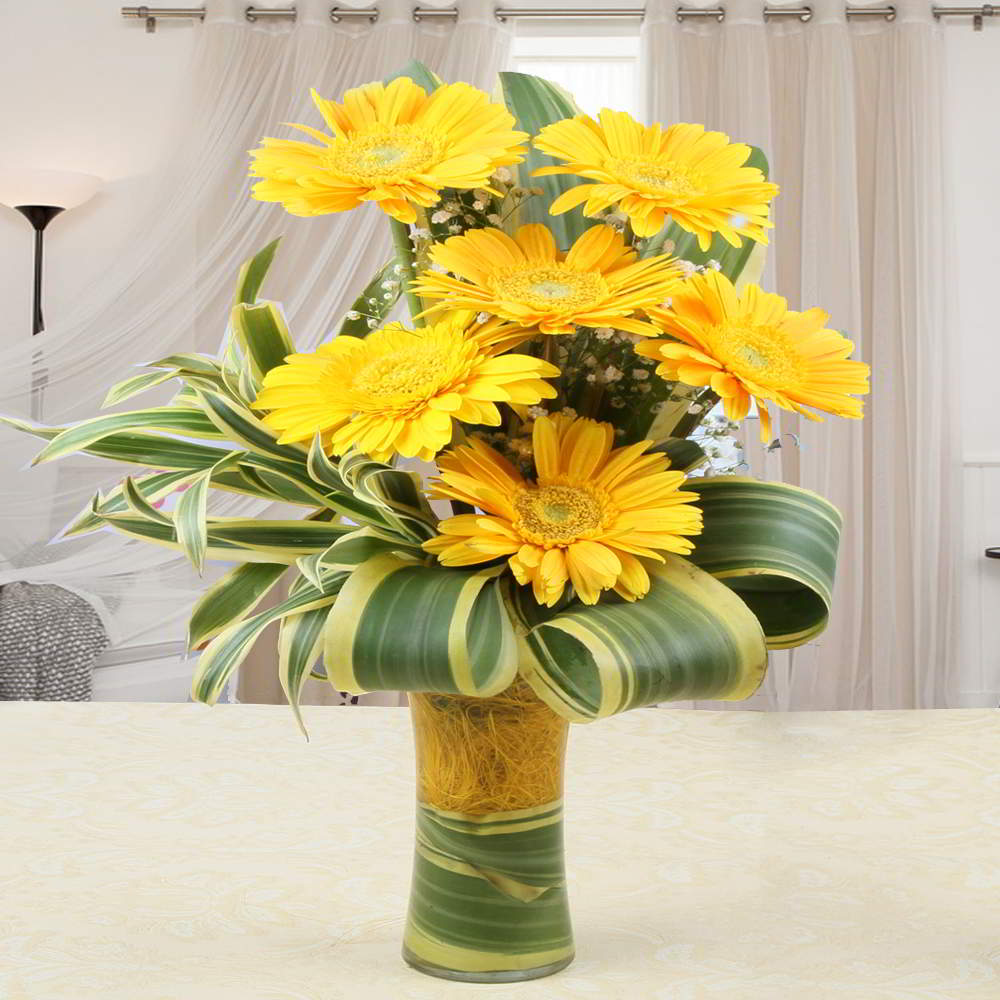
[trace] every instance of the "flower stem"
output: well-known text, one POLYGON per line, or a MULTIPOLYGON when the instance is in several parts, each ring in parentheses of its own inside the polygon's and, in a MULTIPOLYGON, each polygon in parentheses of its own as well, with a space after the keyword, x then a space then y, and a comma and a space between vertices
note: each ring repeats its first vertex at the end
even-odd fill
POLYGON ((421 327, 425 325, 424 318, 418 318, 418 314, 423 311, 423 306, 418 295, 412 290, 411 286, 416 277, 415 264, 415 253, 411 239, 410 226, 391 217, 390 224, 396 255, 397 264, 403 268, 402 272, 399 276, 407 301, 408 308, 415 327, 421 327))
POLYGON ((683 416, 671 433, 671 437, 686 438, 698 427, 704 418, 719 401, 719 396, 711 390, 707 389, 697 397, 694 405, 701 407, 693 412, 689 409, 683 416))

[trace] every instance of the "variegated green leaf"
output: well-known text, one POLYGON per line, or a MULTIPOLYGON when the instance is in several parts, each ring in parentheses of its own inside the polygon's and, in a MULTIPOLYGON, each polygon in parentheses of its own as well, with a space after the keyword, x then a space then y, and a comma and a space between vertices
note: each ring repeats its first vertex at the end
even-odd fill
POLYGON ((758 481, 747 477, 723 476, 691 480, 686 487, 695 491, 705 520, 702 534, 696 538, 691 560, 737 593, 760 620, 770 649, 790 648, 812 640, 825 629, 829 616, 842 520, 838 510, 820 495, 785 483, 758 481))
POLYGON ((280 237, 270 243, 242 265, 237 281, 234 297, 234 305, 241 303, 253 304, 280 244, 280 237))
POLYGON ((357 692, 369 690, 408 690, 446 692, 485 697, 504 691, 517 674, 517 650, 512 626, 504 608, 497 580, 498 569, 461 570, 417 564, 387 553, 371 559, 352 572, 326 622, 324 664, 330 682, 336 689, 357 692))
POLYGON ((667 438, 653 446, 649 451, 665 453, 670 461, 670 468, 678 471, 689 472, 701 466, 708 460, 704 451, 698 443, 688 438, 667 438))
POLYGON ((153 368, 167 368, 176 369, 181 372, 196 374, 212 377, 220 375, 221 367, 217 360, 208 356, 197 354, 175 354, 148 364, 144 367, 153 368))
POLYGON ((323 447, 321 437, 317 434, 312 442, 308 453, 307 468, 310 477, 317 483, 333 490, 342 491, 349 489, 339 471, 337 464, 332 461, 326 453, 323 447))
POLYGON ((188 649, 195 649, 228 627, 241 620, 252 611, 288 570, 288 565, 284 563, 248 563, 234 568, 204 592, 192 611, 188 626, 188 649))
POLYGON ((356 300, 338 329, 337 336, 366 337, 374 327, 370 325, 381 326, 398 301, 402 291, 402 284, 393 269, 398 261, 394 255, 386 264, 381 267, 356 300), (384 287, 388 282, 390 287, 384 287))
POLYGON ((171 518, 153 506, 138 488, 132 477, 126 477, 122 485, 122 493, 126 506, 135 516, 168 525, 172 523, 171 518))
POLYGON ((237 463, 246 454, 242 452, 233 452, 210 469, 200 474, 179 498, 173 518, 178 543, 200 575, 203 569, 205 556, 208 545, 207 516, 207 498, 213 475, 237 463))
POLYGON ((411 543, 395 534, 369 527, 354 530, 343 536, 318 557, 318 571, 328 572, 334 570, 351 571, 375 556, 385 553, 397 553, 417 559, 423 558, 425 554, 419 545, 411 543))
POLYGON ((252 452, 275 456, 285 461, 300 454, 303 462, 306 456, 304 449, 296 445, 278 445, 276 435, 248 409, 227 398, 220 393, 199 388, 198 395, 207 417, 221 434, 252 452))
POLYGON ((419 478, 415 473, 391 467, 375 461, 361 452, 352 452, 342 458, 338 467, 341 477, 357 498, 376 507, 383 515, 388 526, 408 538, 421 542, 436 535, 437 519, 426 500, 419 478))
POLYGON ((263 302, 255 305, 239 304, 234 307, 231 314, 231 326, 243 350, 252 362, 254 375, 262 376, 272 369, 284 363, 286 357, 296 351, 280 306, 273 302, 263 302))
POLYGON ((175 371, 154 371, 141 373, 130 377, 115 384, 108 392, 101 408, 105 408, 115 405, 158 385, 176 377, 175 371))
POLYGON ((51 461, 88 448, 102 439, 118 433, 132 433, 138 430, 172 431, 193 438, 221 438, 225 436, 218 428, 209 421, 201 410, 175 407, 159 407, 150 409, 113 414, 88 420, 69 427, 55 435, 48 444, 33 460, 33 465, 51 461))
POLYGON ((215 703, 232 674, 247 656, 256 640, 268 625, 290 614, 300 614, 313 609, 327 607, 335 601, 337 597, 322 595, 311 587, 307 587, 273 607, 226 628, 211 641, 199 658, 192 684, 192 698, 210 704, 215 703))
MULTIPOLYGON (((585 217, 579 207, 557 216, 549 215, 549 208, 555 199, 567 190, 585 181, 581 178, 568 174, 540 177, 531 176, 536 169, 557 164, 556 160, 531 147, 526 158, 517 168, 520 187, 540 189, 543 195, 527 199, 516 215, 518 224, 535 222, 543 224, 552 232, 558 247, 566 251, 584 231, 596 221, 585 217)), ((581 113, 571 96, 554 83, 536 76, 512 72, 501 72, 500 79, 504 102, 516 120, 515 128, 534 136, 545 126, 581 113)))
POLYGON ((757 689, 766 672, 767 656, 763 632, 755 616, 734 593, 703 570, 672 554, 664 565, 651 567, 651 588, 646 597, 633 603, 605 599, 592 607, 577 603, 531 628, 523 638, 520 671, 536 692, 555 712, 573 721, 587 721, 657 702, 688 699, 745 699, 757 689))
POLYGON ((308 611, 286 617, 281 622, 278 645, 278 675, 280 683, 302 733, 308 740, 308 735, 302 718, 299 704, 302 690, 313 666, 319 659, 322 653, 324 628, 329 612, 329 607, 318 607, 308 611))
MULTIPOLYGON (((125 483, 122 483, 105 496, 97 496, 60 532, 60 537, 67 537, 84 534, 101 527, 104 523, 101 514, 106 513, 122 513, 130 508, 124 494, 125 483)), ((133 485, 147 503, 152 504, 165 498, 197 474, 186 471, 176 472, 165 472, 136 477, 132 478, 133 485)))

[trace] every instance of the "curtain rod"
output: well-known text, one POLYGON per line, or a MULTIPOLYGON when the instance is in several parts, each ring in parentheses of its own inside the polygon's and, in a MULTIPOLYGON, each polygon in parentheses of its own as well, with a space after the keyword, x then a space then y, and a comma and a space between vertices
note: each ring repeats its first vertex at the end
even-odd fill
MULTIPOLYGON (((579 20, 586 19, 643 19, 645 8, 513 8, 497 7, 493 12, 499 22, 518 19, 579 20)), ((121 15, 126 18, 144 20, 147 33, 154 32, 158 19, 180 19, 205 20, 205 8, 163 8, 143 6, 121 7, 121 15)), ((930 7, 935 19, 951 17, 971 17, 975 31, 982 30, 984 18, 1000 16, 1000 8, 986 3, 982 6, 930 7)), ((252 23, 258 20, 295 20, 296 7, 276 8, 263 8, 250 5, 245 8, 245 18, 252 23)), ((344 20, 363 19, 375 24, 379 16, 378 7, 358 8, 332 6, 329 12, 331 21, 338 23, 344 20)), ((763 12, 764 21, 792 18, 804 22, 811 21, 813 9, 806 5, 795 7, 775 7, 764 5, 763 12)), ((881 18, 892 22, 896 16, 896 8, 891 5, 876 7, 853 7, 849 5, 844 8, 847 19, 881 18)), ((724 21, 726 13, 724 5, 712 8, 676 7, 677 21, 693 18, 724 21)), ((458 8, 416 7, 412 10, 414 21, 458 19, 458 8)))

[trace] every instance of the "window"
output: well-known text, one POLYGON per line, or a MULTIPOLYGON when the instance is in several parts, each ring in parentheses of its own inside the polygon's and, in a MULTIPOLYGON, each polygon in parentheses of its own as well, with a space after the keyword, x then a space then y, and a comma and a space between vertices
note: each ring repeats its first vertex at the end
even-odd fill
POLYGON ((637 32, 633 29, 628 34, 612 33, 597 35, 518 34, 514 40, 512 55, 512 69, 551 80, 573 94, 579 107, 592 116, 605 107, 626 111, 641 119, 638 66, 639 41, 637 32))

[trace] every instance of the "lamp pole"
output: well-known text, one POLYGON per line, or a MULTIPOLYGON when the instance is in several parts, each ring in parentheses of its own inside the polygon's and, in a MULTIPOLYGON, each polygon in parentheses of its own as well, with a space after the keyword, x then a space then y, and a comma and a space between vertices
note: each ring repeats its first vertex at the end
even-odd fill
POLYGON ((46 205, 18 205, 15 209, 23 214, 32 226, 35 234, 34 245, 34 282, 32 336, 36 335, 44 329, 42 310, 43 242, 44 230, 52 219, 65 209, 61 207, 46 205))

